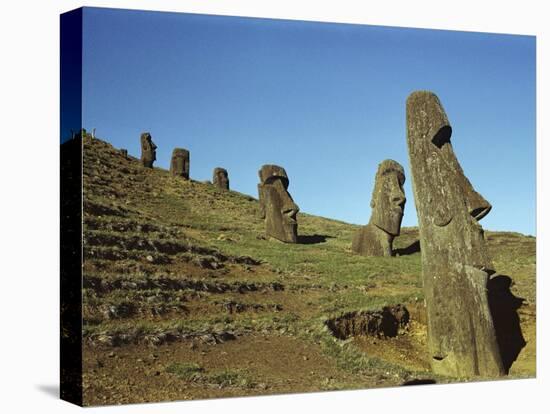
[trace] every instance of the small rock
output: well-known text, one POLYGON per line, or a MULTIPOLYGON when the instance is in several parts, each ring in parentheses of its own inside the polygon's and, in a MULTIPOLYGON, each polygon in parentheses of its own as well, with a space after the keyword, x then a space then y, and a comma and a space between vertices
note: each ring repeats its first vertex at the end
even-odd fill
POLYGON ((151 255, 147 255, 149 256, 146 256, 146 260, 152 263, 154 260, 154 259, 151 255))

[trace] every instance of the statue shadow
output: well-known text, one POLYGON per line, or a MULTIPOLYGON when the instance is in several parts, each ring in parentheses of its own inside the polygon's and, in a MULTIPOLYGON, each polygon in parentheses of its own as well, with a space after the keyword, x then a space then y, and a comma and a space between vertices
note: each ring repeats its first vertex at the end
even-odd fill
POLYGON ((324 243, 329 238, 335 238, 332 236, 315 234, 313 235, 298 235, 297 239, 297 243, 300 244, 315 244, 324 243))
POLYGON ((409 255, 420 252, 421 248, 420 247, 420 241, 416 240, 408 246, 404 248, 394 249, 393 251, 393 255, 396 256, 400 256, 409 255))
POLYGON ((512 279, 505 275, 495 274, 489 279, 488 286, 488 295, 490 311, 492 315, 494 326, 504 368, 507 374, 526 343, 521 330, 520 321, 517 311, 523 303, 525 299, 514 296, 510 290, 512 279))

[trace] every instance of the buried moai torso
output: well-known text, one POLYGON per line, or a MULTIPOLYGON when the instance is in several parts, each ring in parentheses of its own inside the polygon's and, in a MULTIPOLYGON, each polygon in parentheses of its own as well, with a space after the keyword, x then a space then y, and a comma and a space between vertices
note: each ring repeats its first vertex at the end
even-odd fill
POLYGON ((400 234, 400 229, 406 200, 403 188, 405 177, 403 167, 398 163, 392 160, 384 160, 378 167, 371 203, 372 212, 369 224, 359 229, 355 234, 352 241, 352 252, 366 256, 393 256, 392 246, 393 239, 400 234))
POLYGON ((217 167, 219 168, 214 168, 213 175, 213 179, 212 184, 221 189, 224 189, 229 190, 229 184, 228 173, 226 169, 217 167))
POLYGON ((180 148, 174 148, 171 159, 170 170, 171 174, 175 176, 179 176, 185 179, 189 179, 190 165, 190 155, 188 150, 180 148))
POLYGON ((144 167, 153 168, 153 164, 156 159, 156 150, 157 146, 153 142, 150 133, 142 133, 140 137, 141 145, 141 161, 144 167))
POLYGON ((470 184, 456 158, 450 140, 452 130, 444 110, 436 95, 427 91, 419 91, 411 94, 407 100, 407 139, 412 178, 412 184, 419 224, 422 264, 422 274, 428 318, 428 333, 430 357, 433 371, 438 374, 461 377, 480 376, 500 376, 504 372, 488 301, 487 284, 493 268, 485 242, 483 229, 477 222, 490 211, 491 206, 470 184))
POLYGON ((258 187, 261 217, 265 219, 266 235, 273 237, 284 242, 293 243, 297 243, 297 223, 296 216, 299 211, 299 207, 294 202, 287 190, 289 183, 288 177, 285 170, 281 167, 274 165, 264 165, 259 171, 260 183, 258 187))

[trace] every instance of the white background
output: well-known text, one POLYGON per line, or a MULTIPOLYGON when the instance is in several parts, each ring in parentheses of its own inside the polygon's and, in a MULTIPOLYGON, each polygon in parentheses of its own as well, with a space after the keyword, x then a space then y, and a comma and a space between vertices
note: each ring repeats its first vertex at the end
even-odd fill
POLYGON ((153 1, 50 1, 12 1, 3 3, 0 18, 0 135, 2 140, 0 207, 0 410, 5 413, 24 412, 58 413, 75 412, 78 408, 58 399, 59 350, 59 257, 59 14, 82 5, 325 21, 537 35, 537 209, 538 371, 536 380, 504 381, 500 382, 309 394, 139 405, 88 409, 87 412, 151 413, 180 412, 318 412, 387 412, 458 413, 471 412, 516 413, 548 412, 549 377, 548 360, 548 309, 543 297, 548 295, 548 268, 547 238, 543 231, 548 228, 548 196, 542 185, 548 177, 548 146, 543 139, 544 131, 548 132, 549 100, 549 12, 545 10, 544 1, 426 1, 420 0, 375 2, 338 0, 324 1, 251 0, 153 1))

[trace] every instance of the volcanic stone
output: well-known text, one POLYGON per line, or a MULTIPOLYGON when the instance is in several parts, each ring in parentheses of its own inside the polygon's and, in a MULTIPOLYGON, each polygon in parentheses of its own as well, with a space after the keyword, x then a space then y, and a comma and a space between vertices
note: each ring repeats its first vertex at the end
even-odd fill
POLYGON ((394 160, 384 160, 378 167, 371 202, 372 213, 369 223, 358 230, 352 240, 352 251, 358 254, 366 256, 393 256, 392 245, 394 238, 400 234, 400 228, 406 200, 403 188, 405 177, 403 167, 394 160))
POLYGON ((150 133, 146 132, 141 134, 140 140, 141 142, 141 160, 144 167, 149 168, 153 168, 153 164, 156 159, 156 150, 157 146, 153 142, 150 133))
POLYGON ((454 153, 451 143, 452 129, 446 114, 437 96, 429 91, 416 91, 409 96, 406 103, 407 121, 407 139, 412 178, 412 184, 419 224, 422 264, 422 274, 428 320, 428 344, 433 371, 438 374, 459 377, 469 377, 476 376, 491 377, 503 375, 504 371, 488 301, 488 280, 493 268, 485 241, 483 229, 477 222, 490 211, 491 205, 474 189, 464 173, 454 153))
POLYGON ((287 190, 289 185, 289 180, 284 168, 274 165, 263 165, 259 171, 260 183, 258 187, 261 217, 265 219, 266 231, 266 235, 288 243, 297 243, 297 230, 298 226, 296 216, 299 211, 299 207, 295 204, 291 196, 287 190))
POLYGON ((213 178, 212 183, 217 187, 221 189, 229 190, 229 184, 228 173, 226 169, 217 167, 219 168, 214 168, 213 174, 213 178))
POLYGON ((171 174, 175 176, 179 176, 185 179, 189 179, 190 164, 190 154, 188 150, 180 148, 174 148, 171 159, 170 170, 171 174))

